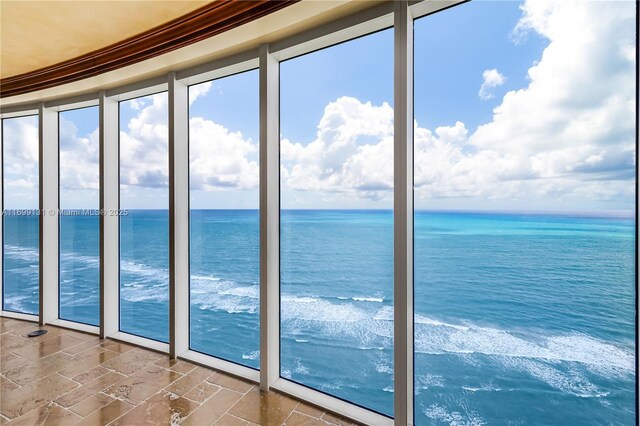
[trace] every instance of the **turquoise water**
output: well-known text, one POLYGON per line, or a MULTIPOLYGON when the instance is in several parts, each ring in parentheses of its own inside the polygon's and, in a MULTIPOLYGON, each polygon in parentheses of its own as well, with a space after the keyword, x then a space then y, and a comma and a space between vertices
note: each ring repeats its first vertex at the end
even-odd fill
MULTIPOLYGON (((417 424, 529 424, 552 425, 579 424, 633 424, 635 420, 634 265, 634 220, 626 218, 531 214, 495 214, 415 212, 415 412, 417 424)), ((393 214, 386 211, 283 211, 281 217, 281 376, 390 415, 393 404, 393 214)), ((251 367, 259 367, 258 211, 193 211, 191 234, 191 348, 251 367)), ((121 329, 164 341, 168 337, 167 213, 162 211, 135 211, 122 221, 121 274, 121 329)), ((95 231, 86 218, 70 217, 61 230, 61 311, 71 320, 93 323, 97 310, 97 253, 90 243, 95 231), (86 244, 69 243, 71 237, 86 244)), ((37 218, 5 218, 5 309, 37 313, 37 218)))

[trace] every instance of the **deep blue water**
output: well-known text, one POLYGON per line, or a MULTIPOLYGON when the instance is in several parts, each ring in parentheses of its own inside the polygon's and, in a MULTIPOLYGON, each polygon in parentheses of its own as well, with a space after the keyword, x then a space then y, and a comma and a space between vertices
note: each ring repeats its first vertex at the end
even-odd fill
MULTIPOLYGON (((416 212, 415 219, 415 410, 417 424, 634 424, 634 400, 634 223, 632 219, 577 216, 416 212)), ((281 215, 281 376, 388 414, 393 414, 393 215, 384 211, 283 211, 281 215)), ((259 338, 259 232, 257 211, 192 211, 191 222, 191 348, 255 368, 259 367, 259 338)), ((167 341, 168 330, 167 211, 134 211, 122 218, 121 267, 121 330, 167 341)), ((68 319, 95 324, 97 312, 97 218, 64 217, 61 227, 61 313, 68 319)), ((5 309, 37 313, 37 218, 5 217, 5 309)))

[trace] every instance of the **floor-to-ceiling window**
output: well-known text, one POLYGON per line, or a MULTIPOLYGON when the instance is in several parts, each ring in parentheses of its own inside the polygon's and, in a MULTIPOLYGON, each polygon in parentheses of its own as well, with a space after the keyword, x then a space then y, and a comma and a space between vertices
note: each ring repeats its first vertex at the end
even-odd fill
POLYGON ((59 245, 60 249, 59 262, 60 277, 59 288, 59 318, 97 326, 100 320, 100 257, 99 174, 98 106, 65 111, 59 113, 59 217, 59 245))
POLYGON ((633 2, 524 2, 469 2, 415 21, 415 137, 414 142, 415 266, 415 424, 632 424, 635 420, 635 278, 634 274, 635 100, 635 11, 633 2))
POLYGON ((169 294, 168 261, 169 250, 168 213, 169 204, 168 181, 168 127, 167 92, 120 102, 120 133, 119 137, 120 167, 120 331, 164 342, 168 341, 169 313, 168 298, 169 294))
POLYGON ((393 65, 393 31, 385 30, 280 63, 280 128, 282 137, 280 146, 281 198, 280 234, 281 254, 281 376, 304 385, 388 415, 393 415, 393 65))
POLYGON ((190 349, 254 368, 259 367, 259 269, 260 265, 259 202, 259 163, 258 70, 253 70, 189 87, 190 226, 190 349))
POLYGON ((2 310, 38 315, 39 309, 39 230, 40 222, 39 199, 39 155, 38 116, 27 116, 2 119, 2 144, 3 154, 2 158, 3 186, 3 283, 2 310))

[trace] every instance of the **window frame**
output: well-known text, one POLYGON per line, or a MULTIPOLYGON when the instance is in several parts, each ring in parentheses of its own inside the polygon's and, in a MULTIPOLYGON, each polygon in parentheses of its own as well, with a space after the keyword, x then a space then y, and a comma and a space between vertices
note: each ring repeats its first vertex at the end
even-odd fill
MULTIPOLYGON (((10 108, 2 108, 0 111, 0 212, 4 212, 4 201, 5 199, 4 186, 4 121, 8 119, 28 117, 37 117, 39 126, 40 127, 39 104, 31 104, 10 108)), ((0 317, 4 317, 36 322, 40 322, 40 314, 33 314, 9 310, 5 310, 4 299, 5 292, 4 283, 4 260, 5 256, 4 243, 4 236, 5 222, 3 215, 0 225, 0 299, 0 317)), ((39 209, 42 210, 41 199, 40 194, 42 190, 42 144, 40 139, 39 144, 39 161, 38 168, 39 194, 40 202, 39 209)), ((42 259, 42 251, 40 246, 38 263, 39 267, 39 295, 42 291, 42 273, 41 269, 42 259)), ((39 218, 40 238, 40 245, 42 241, 42 217, 39 218)), ((41 310, 41 300, 39 304, 41 310)))
MULTIPOLYGON (((60 114, 64 112, 77 110, 94 107, 98 107, 97 113, 99 118, 99 104, 97 94, 90 94, 65 103, 46 103, 45 107, 55 112, 57 116, 57 143, 58 157, 57 166, 58 170, 57 189, 57 211, 60 212, 60 163, 59 159, 60 149, 60 114)), ((60 254, 61 252, 60 243, 61 216, 57 214, 58 224, 57 237, 58 257, 57 261, 58 265, 58 283, 57 300, 49 303, 56 306, 54 308, 57 312, 57 317, 48 323, 62 327, 95 334, 99 334, 99 327, 91 324, 62 318, 61 314, 60 291, 60 273, 61 267, 60 254)), ((102 155, 99 151, 99 162, 102 155)))

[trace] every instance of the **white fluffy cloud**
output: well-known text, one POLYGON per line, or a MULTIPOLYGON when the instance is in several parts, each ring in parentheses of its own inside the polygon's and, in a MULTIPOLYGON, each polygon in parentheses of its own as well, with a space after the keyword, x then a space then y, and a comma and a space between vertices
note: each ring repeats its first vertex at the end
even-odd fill
POLYGON ((39 153, 38 130, 38 117, 31 116, 4 120, 3 127, 3 156, 4 178, 4 207, 9 209, 18 208, 38 208, 38 172, 39 153))
MULTIPOLYGON (((529 83, 527 87, 507 93, 494 111, 493 119, 470 134, 462 121, 432 130, 415 126, 415 186, 417 199, 472 197, 483 200, 506 199, 530 200, 545 199, 560 202, 573 199, 606 200, 623 200, 628 207, 633 199, 634 145, 634 105, 635 63, 630 51, 634 49, 634 12, 632 2, 577 2, 533 1, 524 3, 522 17, 515 30, 522 36, 527 31, 535 31, 550 41, 540 60, 529 69, 529 83)), ((317 138, 306 146, 286 140, 282 142, 283 179, 288 189, 345 193, 376 199, 383 198, 393 184, 392 109, 386 104, 376 106, 350 98, 341 98, 327 106, 319 125, 317 138)), ((505 80, 496 70, 486 70, 485 82, 494 87, 505 80)))
POLYGON ((198 190, 245 189, 257 189, 259 181, 259 167, 257 161, 248 159, 253 154, 257 154, 258 148, 257 143, 249 139, 245 139, 240 132, 232 132, 222 126, 211 121, 198 117, 190 119, 190 181, 191 189, 198 190))
POLYGON ((75 124, 67 120, 62 115, 59 120, 60 132, 60 152, 59 156, 60 166, 60 185, 63 190, 99 190, 99 138, 98 129, 96 129, 90 134, 84 137, 78 135, 75 124))
POLYGON ((167 107, 168 97, 166 93, 162 93, 140 100, 136 100, 136 105, 143 105, 138 115, 130 120, 126 128, 120 129, 120 183, 125 186, 123 190, 136 187, 151 188, 168 187, 168 112, 167 107))
MULTIPOLYGON (((232 132, 221 125, 200 117, 190 118, 190 185, 193 190, 253 189, 258 187, 259 171, 257 161, 249 159, 257 154, 257 142, 245 137, 239 132, 232 132)), ((121 182, 131 188, 160 188, 168 186, 168 156, 167 97, 165 93, 151 97, 151 102, 140 110, 137 116, 131 119, 126 129, 120 132, 121 167, 121 182)), ((201 84, 190 90, 190 102, 206 94, 210 88, 211 84, 201 84)))
POLYGON ((326 192, 341 192, 367 198, 380 198, 393 187, 393 110, 386 102, 381 106, 374 106, 370 103, 362 103, 355 98, 343 97, 326 106, 324 113, 318 127, 317 138, 306 146, 284 139, 281 144, 281 158, 283 165, 283 182, 287 189, 326 192))
POLYGON ((478 94, 481 99, 486 100, 494 98, 494 95, 491 90, 497 87, 503 85, 506 80, 506 77, 500 73, 497 69, 488 69, 483 72, 483 81, 479 90, 478 94))

